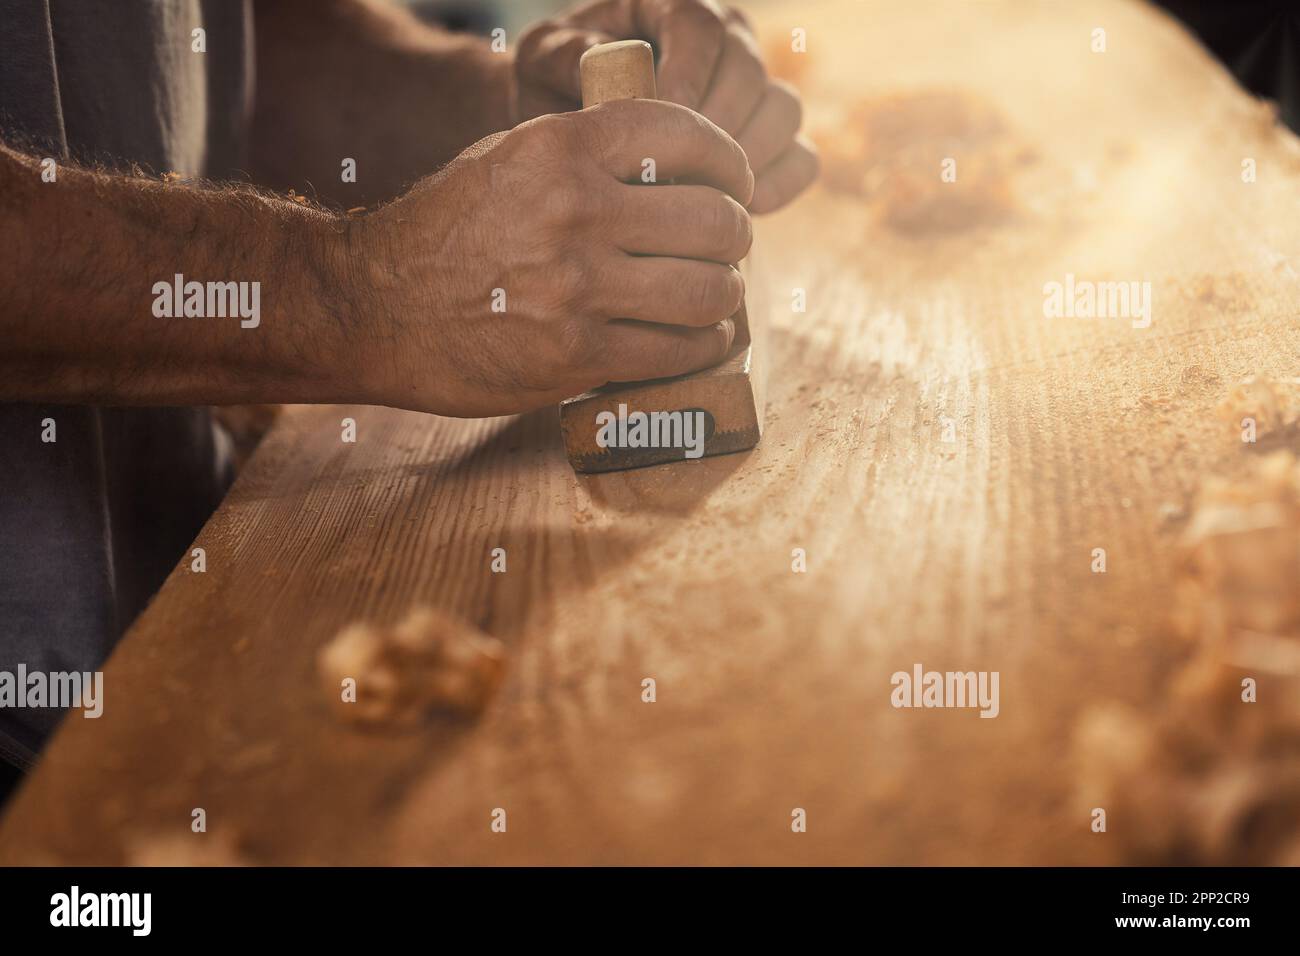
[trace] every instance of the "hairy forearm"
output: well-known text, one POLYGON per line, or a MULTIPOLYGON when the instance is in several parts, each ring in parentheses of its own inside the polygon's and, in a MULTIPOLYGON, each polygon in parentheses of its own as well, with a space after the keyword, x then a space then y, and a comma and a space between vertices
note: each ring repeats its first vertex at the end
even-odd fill
POLYGON ((387 200, 409 184, 440 167, 473 141, 510 126, 510 54, 492 52, 486 40, 433 29, 385 0, 259 0, 256 6, 257 76, 251 160, 255 179, 275 189, 293 188, 345 208, 387 200), (346 158, 356 162, 356 182, 344 182, 341 169, 346 158))
POLYGON ((324 212, 248 190, 216 190, 60 166, 55 182, 43 182, 39 160, 0 146, 0 231, 6 248, 0 267, 0 401, 149 405, 348 400, 353 397, 338 357, 349 354, 350 314, 331 272, 340 268, 346 224, 324 212), (160 294, 160 282, 172 286, 178 273, 187 282, 244 283, 244 305, 257 304, 255 320, 225 307, 236 300, 217 297, 226 316, 211 315, 206 295, 197 316, 176 315, 174 296, 160 294))

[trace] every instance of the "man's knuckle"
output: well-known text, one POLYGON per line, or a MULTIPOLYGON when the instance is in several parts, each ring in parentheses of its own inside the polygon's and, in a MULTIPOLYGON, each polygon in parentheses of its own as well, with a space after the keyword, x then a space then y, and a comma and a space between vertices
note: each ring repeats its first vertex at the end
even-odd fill
POLYGON ((686 371, 693 367, 694 354, 691 339, 683 336, 671 338, 665 349, 664 355, 665 369, 672 374, 686 371))
POLYGON ((589 285, 588 278, 588 270, 571 258, 565 257, 553 265, 547 281, 551 291, 550 304, 555 310, 565 312, 576 311, 587 297, 589 285))
POLYGON ((714 147, 712 141, 711 123, 704 117, 685 108, 672 104, 665 104, 666 108, 659 111, 655 119, 655 137, 658 141, 674 143, 675 151, 687 165, 697 166, 707 159, 710 151, 714 147))
POLYGON ((721 299, 719 292, 719 284, 715 276, 708 270, 699 269, 687 284, 687 294, 688 306, 692 315, 698 320, 716 317, 721 299))
POLYGON ((743 305, 745 294, 745 285, 744 280, 739 271, 731 267, 724 271, 721 281, 722 293, 722 300, 721 317, 728 317, 743 305))
POLYGON ((768 74, 756 42, 745 30, 732 28, 728 30, 726 40, 728 49, 746 72, 747 79, 759 89, 766 83, 768 74))
POLYGON ((716 124, 702 114, 691 111, 686 117, 690 125, 690 134, 698 149, 705 155, 720 147, 720 141, 725 142, 725 136, 716 124))
POLYGON ((538 155, 551 159, 567 160, 575 150, 575 145, 584 133, 584 124, 571 113, 551 113, 529 121, 536 125, 536 136, 533 143, 538 155))
POLYGON ((529 26, 521 34, 516 47, 516 69, 525 77, 529 76, 535 71, 534 67, 539 55, 540 47, 549 34, 555 30, 555 24, 551 21, 540 21, 529 26))
POLYGON ((734 232, 731 212, 722 194, 712 191, 702 208, 703 232, 708 238, 710 251, 719 255, 730 248, 734 232))
POLYGON ((751 229, 747 213, 734 200, 724 194, 715 193, 705 207, 705 232, 711 239, 711 250, 715 256, 724 259, 738 258, 739 253, 748 249, 751 229))
POLYGON ((777 80, 772 83, 772 92, 783 110, 798 121, 797 125, 801 124, 803 116, 803 106, 802 99, 796 89, 785 81, 777 80))
POLYGON ((720 38, 725 28, 724 12, 710 0, 668 0, 667 7, 669 17, 678 18, 688 23, 687 29, 693 29, 704 31, 706 36, 715 35, 720 38))
POLYGON ((601 237, 606 239, 616 236, 630 216, 626 191, 616 183, 603 182, 588 190, 584 200, 592 220, 601 237))
POLYGON ((720 267, 711 271, 708 283, 707 310, 703 317, 714 322, 718 322, 728 317, 734 312, 743 296, 742 287, 738 281, 738 274, 728 267, 720 267))
POLYGON ((579 223, 585 221, 591 210, 591 203, 589 192, 572 177, 558 176, 543 185, 541 209, 546 222, 557 229, 561 230, 566 238, 570 236, 572 228, 579 223))
POLYGON ((734 323, 718 322, 711 330, 713 353, 714 357, 720 358, 726 354, 734 339, 735 333, 734 323))
POLYGON ((583 368, 590 366, 597 355, 594 331, 588 321, 575 317, 570 317, 560 325, 558 337, 562 359, 568 367, 583 368))
POLYGON ((752 220, 748 212, 733 200, 729 200, 734 208, 734 238, 735 244, 731 258, 738 261, 747 255, 752 245, 753 239, 753 229, 752 220))

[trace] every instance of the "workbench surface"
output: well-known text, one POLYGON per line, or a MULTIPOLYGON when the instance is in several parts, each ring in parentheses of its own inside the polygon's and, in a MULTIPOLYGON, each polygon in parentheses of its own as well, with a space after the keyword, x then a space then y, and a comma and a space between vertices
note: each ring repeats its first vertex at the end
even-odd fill
POLYGON ((771 300, 767 430, 754 452, 629 472, 578 477, 565 462, 554 409, 507 420, 459 421, 369 406, 292 409, 269 436, 195 544, 207 550, 206 574, 181 563, 106 666, 104 717, 67 719, 0 826, 0 863, 113 863, 156 858, 157 846, 188 845, 192 809, 206 810, 209 841, 255 863, 1089 863, 1113 860, 1133 834, 1116 818, 1102 838, 1088 827, 1095 798, 1077 775, 1070 740, 1089 706, 1117 699, 1149 712, 1189 649, 1168 627, 1179 525, 1204 474, 1236 474, 1257 452, 1214 414, 1231 385, 1254 372, 1293 377, 1300 338, 1296 301, 1300 156, 1295 140, 1172 20, 1139 3, 784 3, 755 9, 769 43, 805 28, 809 53, 781 58, 778 69, 800 69, 809 127, 827 146, 827 184, 758 226, 757 264, 771 300), (480 721, 437 721, 410 735, 363 734, 337 722, 316 673, 316 650, 354 619, 394 621, 422 602, 464 617, 509 645, 509 672, 499 697, 480 721), (999 671, 1000 714, 892 708, 890 676, 919 662, 927 669, 999 671), (1044 284, 1068 277, 1152 283, 1152 321, 1044 317, 1044 284), (871 148, 903 157, 865 186, 853 180, 851 130, 875 122, 871 148), (934 194, 946 156, 981 192, 968 207, 934 194), (490 551, 506 548, 508 572, 490 573, 490 551), (357 420, 357 443, 340 441, 342 418, 357 420), (493 809, 508 810, 507 833, 491 832, 493 809), (791 833, 793 809, 807 810, 807 833, 791 833), (1107 52, 1090 50, 1095 27, 1106 29, 1107 52), (657 680, 657 702, 641 701, 645 677, 657 680), (1242 182, 1243 158, 1257 163, 1257 182, 1242 182), (794 548, 806 551, 807 573, 792 572, 794 548), (1107 573, 1093 573, 1095 548, 1107 551, 1107 573))

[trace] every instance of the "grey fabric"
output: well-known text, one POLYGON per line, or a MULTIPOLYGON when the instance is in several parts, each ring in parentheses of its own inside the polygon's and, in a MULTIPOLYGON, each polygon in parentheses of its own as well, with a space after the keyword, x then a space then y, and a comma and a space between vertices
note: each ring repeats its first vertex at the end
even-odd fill
MULTIPOLYGON (((91 671, 99 669, 118 638, 178 562, 229 484, 230 472, 206 408, 130 409, 0 404, 0 671, 91 671), (42 442, 42 421, 55 421, 57 442, 42 442)), ((0 0, 0 136, 21 149, 125 170, 137 165, 151 171, 223 179, 237 176, 252 95, 252 15, 249 0, 0 0), (191 51, 191 30, 206 30, 207 53, 191 51)), ((0 709, 0 758, 27 767, 63 714, 56 709, 0 709)), ((106 706, 127 689, 107 687, 106 706)), ((159 277, 172 274, 168 263, 158 263, 159 277)))

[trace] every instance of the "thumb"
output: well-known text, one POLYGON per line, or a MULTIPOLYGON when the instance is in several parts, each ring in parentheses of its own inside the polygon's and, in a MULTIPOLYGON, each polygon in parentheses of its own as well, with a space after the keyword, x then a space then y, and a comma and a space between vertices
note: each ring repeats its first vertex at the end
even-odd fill
POLYGON ((544 21, 528 29, 520 39, 516 60, 516 74, 520 83, 562 96, 576 103, 581 100, 580 60, 583 53, 592 46, 616 39, 603 31, 548 21, 544 21))

